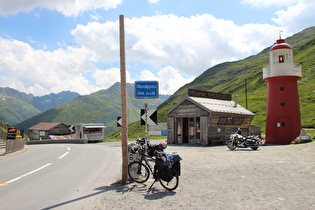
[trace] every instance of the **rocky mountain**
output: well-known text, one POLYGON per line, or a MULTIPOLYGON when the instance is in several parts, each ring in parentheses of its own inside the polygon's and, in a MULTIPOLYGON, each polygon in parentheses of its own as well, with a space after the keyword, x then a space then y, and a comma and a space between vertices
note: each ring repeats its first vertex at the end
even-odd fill
POLYGON ((64 91, 57 94, 51 94, 43 96, 35 96, 31 94, 27 94, 16 90, 11 88, 5 87, 7 88, 0 87, 0 116, 4 122, 11 124, 15 124, 25 120, 31 117, 54 107, 67 101, 71 100, 80 94, 68 91, 64 91))
MULTIPOLYGON (((28 130, 26 129, 40 122, 61 122, 66 124, 89 123, 103 123, 107 126, 106 133, 117 129, 117 117, 121 116, 121 104, 120 83, 117 83, 107 89, 98 91, 89 95, 80 96, 37 115, 15 125, 18 128, 28 130)), ((145 99, 135 99, 134 94, 134 84, 127 84, 127 93, 128 121, 132 122, 140 120, 140 109, 144 108, 145 99)), ((158 97, 158 99, 147 99, 148 109, 154 109, 165 100, 158 97)))

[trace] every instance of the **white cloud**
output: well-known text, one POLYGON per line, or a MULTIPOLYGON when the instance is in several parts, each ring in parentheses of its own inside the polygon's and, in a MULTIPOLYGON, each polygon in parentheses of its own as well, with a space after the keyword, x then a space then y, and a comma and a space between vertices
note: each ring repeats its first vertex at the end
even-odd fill
POLYGON ((278 16, 272 19, 287 35, 291 35, 309 27, 314 26, 315 12, 314 14, 315 6, 315 0, 276 0, 278 1, 270 0, 242 0, 242 3, 258 8, 263 8, 274 7, 279 8, 281 7, 286 9, 279 10, 274 14, 278 16))
MULTIPOLYGON (((237 25, 231 21, 216 18, 209 14, 180 17, 169 13, 169 15, 159 15, 148 17, 125 19, 126 61, 135 69, 134 64, 144 64, 147 70, 138 73, 127 71, 127 81, 132 83, 135 79, 150 80, 157 80, 160 84, 160 94, 173 94, 178 88, 191 81, 210 67, 222 62, 241 59, 259 52, 265 48, 272 45, 277 37, 278 27, 267 24, 253 24, 237 25)), ((119 64, 119 33, 118 21, 109 21, 101 23, 95 21, 84 25, 78 25, 71 32, 78 47, 68 47, 60 43, 61 48, 52 52, 34 49, 29 45, 20 41, 0 38, 0 82, 2 87, 11 87, 24 92, 40 95, 67 90, 75 91, 81 94, 88 94, 109 86, 120 80, 119 64), (100 64, 104 70, 96 68, 100 64)), ((309 26, 314 19, 314 3, 305 0, 276 13, 278 17, 273 20, 282 27, 286 27, 286 34, 292 33, 309 26)), ((84 11, 75 8, 72 15, 77 14, 84 11)), ((33 6, 42 2, 46 3, 49 1, 33 1, 33 6)), ((23 9, 28 6, 18 5, 23 9)), ((98 15, 89 17, 97 19, 98 15)), ((4 7, 0 7, 1 12, 4 7)))
POLYGON ((245 4, 249 5, 253 7, 260 8, 272 7, 287 6, 294 4, 300 0, 242 0, 242 3, 245 4))
POLYGON ((48 52, 34 49, 29 45, 20 41, 14 40, 9 40, 0 38, 0 54, 1 58, 0 63, 0 83, 2 87, 11 87, 23 92, 32 93, 35 95, 41 95, 48 94, 52 92, 56 93, 65 90, 69 90, 77 92, 81 94, 87 94, 100 89, 91 85, 90 85, 88 80, 82 76, 84 74, 88 72, 94 72, 96 68, 90 61, 89 56, 90 55, 89 51, 84 48, 75 48, 69 47, 66 49, 59 49, 52 52, 48 52))
MULTIPOLYGON (((125 19, 126 56, 128 62, 140 62, 154 66, 156 68, 170 64, 182 73, 192 77, 196 77, 208 68, 223 61, 240 59, 258 52, 273 43, 277 29, 274 25, 249 24, 241 26, 235 25, 232 21, 228 21, 216 18, 209 14, 190 16, 189 18, 173 15, 163 15, 148 17, 125 19)), ((77 43, 89 49, 95 53, 96 60, 106 62, 113 62, 118 60, 119 48, 118 22, 107 22, 103 23, 91 22, 86 25, 79 25, 71 32, 77 43)))
POLYGON ((158 3, 160 1, 158 0, 146 0, 149 2, 147 3, 153 4, 154 3, 158 3))
POLYGON ((27 0, 29 1, 21 0, 9 0, 11 1, 2 0, 0 3, 0 15, 9 15, 18 13, 22 11, 28 12, 32 10, 37 7, 46 8, 50 10, 56 10, 66 16, 77 16, 82 13, 86 11, 98 9, 102 9, 107 10, 115 8, 122 3, 122 0, 89 0, 85 1, 79 0, 27 0))
MULTIPOLYGON (((105 88, 107 88, 116 83, 116 82, 120 82, 121 78, 121 73, 119 68, 109 68, 111 69, 103 70, 98 69, 94 72, 93 77, 95 80, 97 85, 99 85, 105 88)), ((128 83, 132 83, 129 72, 127 70, 126 72, 126 80, 128 83)))
POLYGON ((276 11, 277 18, 273 18, 272 20, 276 22, 279 26, 283 27, 285 31, 289 34, 292 34, 302 30, 309 27, 314 26, 315 14, 314 12, 315 8, 315 1, 313 0, 303 0, 294 5, 295 6, 291 6, 286 10, 281 10, 277 12, 276 11))
POLYGON ((166 95, 172 93, 173 93, 179 89, 179 88, 193 80, 193 78, 187 79, 186 79, 182 76, 178 70, 170 66, 167 66, 161 70, 156 73, 156 75, 152 72, 148 70, 145 70, 141 72, 141 76, 140 77, 142 81, 158 81, 159 83, 160 94, 162 94, 166 95))

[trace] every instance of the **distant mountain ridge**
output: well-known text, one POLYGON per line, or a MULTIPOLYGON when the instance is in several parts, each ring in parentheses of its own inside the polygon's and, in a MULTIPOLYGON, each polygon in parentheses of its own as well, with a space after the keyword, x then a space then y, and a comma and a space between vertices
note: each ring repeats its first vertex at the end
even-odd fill
MULTIPOLYGON (((30 127, 41 122, 60 122, 71 125, 79 123, 104 123, 106 127, 106 133, 117 129, 117 117, 121 116, 121 104, 120 83, 117 82, 107 89, 101 90, 91 94, 77 97, 65 103, 59 105, 42 113, 36 115, 22 122, 15 125, 18 128, 27 130, 30 127)), ((129 123, 140 120, 140 109, 144 108, 144 103, 147 102, 149 109, 154 109, 165 100, 161 98, 153 99, 144 100, 146 99, 136 99, 134 96, 134 84, 127 84, 127 98, 128 120, 129 123)))
POLYGON ((56 94, 52 93, 48 95, 40 96, 35 96, 31 94, 27 94, 8 87, 0 87, 0 116, 4 122, 11 124, 15 124, 27 119, 31 117, 54 107, 61 104, 73 99, 74 98, 80 96, 80 94, 74 92, 66 91, 61 92, 56 94))

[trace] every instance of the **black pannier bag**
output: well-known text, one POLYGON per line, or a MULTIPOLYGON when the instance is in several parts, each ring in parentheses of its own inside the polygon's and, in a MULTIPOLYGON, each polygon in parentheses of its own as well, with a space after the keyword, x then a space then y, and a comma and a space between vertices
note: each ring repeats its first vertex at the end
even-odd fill
POLYGON ((164 166, 162 170, 160 172, 160 178, 164 181, 168 182, 171 181, 174 176, 174 170, 173 172, 172 167, 166 166, 164 166))
POLYGON ((173 177, 177 175, 179 176, 180 174, 180 162, 178 161, 182 160, 179 156, 178 154, 177 154, 158 152, 157 157, 155 163, 156 170, 160 171, 159 172, 160 177, 162 180, 167 182, 171 181, 173 177), (173 167, 175 170, 175 171, 172 169, 173 167))
POLYGON ((181 174, 181 170, 180 163, 179 160, 177 163, 176 161, 173 165, 173 167, 176 171, 178 176, 182 175, 181 174))

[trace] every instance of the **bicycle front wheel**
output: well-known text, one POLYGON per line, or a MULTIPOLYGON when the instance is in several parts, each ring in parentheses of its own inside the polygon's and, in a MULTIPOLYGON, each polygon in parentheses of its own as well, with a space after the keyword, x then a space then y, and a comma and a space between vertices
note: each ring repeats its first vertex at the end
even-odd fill
POLYGON ((147 181, 150 175, 150 172, 148 167, 144 164, 140 162, 133 162, 128 165, 128 172, 130 179, 138 183, 143 183, 147 181))
POLYGON ((169 169, 172 170, 173 174, 173 176, 171 180, 164 181, 161 177, 158 178, 161 185, 166 189, 170 191, 175 190, 178 186, 179 181, 179 177, 177 171, 173 168, 169 169))

